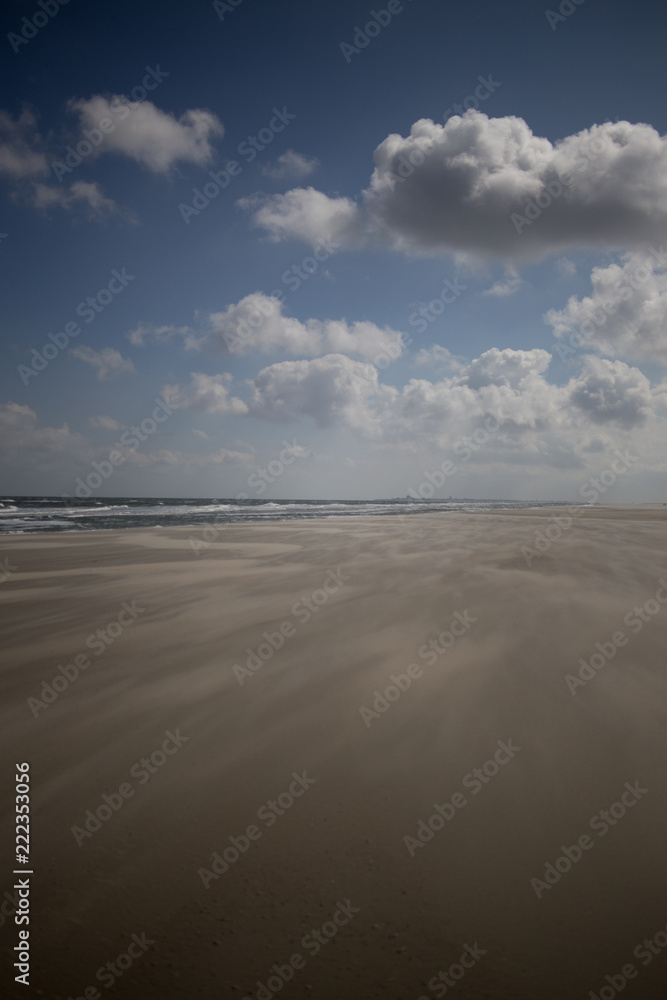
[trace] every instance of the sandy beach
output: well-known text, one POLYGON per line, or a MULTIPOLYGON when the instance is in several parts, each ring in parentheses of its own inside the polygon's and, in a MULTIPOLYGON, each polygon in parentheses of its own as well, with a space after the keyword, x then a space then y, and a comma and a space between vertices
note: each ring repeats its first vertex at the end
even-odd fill
MULTIPOLYGON (((2 552, 12 568, 2 583, 4 793, 13 799, 13 762, 29 762, 31 779, 30 991, 47 998, 287 998, 416 1000, 441 996, 530 1000, 660 996, 667 976, 666 824, 667 708, 667 506, 587 507, 580 516, 556 510, 354 518, 220 526, 208 542, 200 528, 103 531, 3 537, 2 552)), ((1 915, 6 953, 16 944, 12 858, 5 853, 1 915)), ((2 841, 13 843, 13 817, 2 841)))

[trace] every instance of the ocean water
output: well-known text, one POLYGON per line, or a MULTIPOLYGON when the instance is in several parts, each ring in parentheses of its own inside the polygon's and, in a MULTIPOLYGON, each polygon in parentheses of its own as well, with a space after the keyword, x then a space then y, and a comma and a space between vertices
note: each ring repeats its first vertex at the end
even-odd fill
POLYGON ((559 506, 568 501, 520 501, 453 499, 435 499, 420 501, 407 498, 382 499, 369 501, 349 500, 284 500, 189 498, 95 498, 85 499, 37 496, 0 496, 0 533, 19 533, 76 531, 163 526, 203 525, 215 523, 250 522, 355 516, 390 515, 398 516, 439 511, 469 511, 559 506))

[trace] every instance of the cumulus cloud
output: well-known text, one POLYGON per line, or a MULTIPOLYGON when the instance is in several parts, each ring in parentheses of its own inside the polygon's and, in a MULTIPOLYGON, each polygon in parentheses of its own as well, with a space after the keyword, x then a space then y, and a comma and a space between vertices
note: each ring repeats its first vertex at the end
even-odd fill
POLYGON ((98 154, 112 152, 128 156, 153 172, 166 174, 175 163, 181 161, 190 162, 201 166, 209 163, 213 156, 212 139, 223 135, 224 128, 214 113, 201 109, 188 110, 179 118, 160 110, 150 101, 129 102, 121 96, 105 97, 96 95, 87 100, 70 101, 70 108, 78 113, 81 127, 88 129, 98 128, 100 121, 105 118, 114 123, 114 130, 107 133, 97 149, 98 154), (118 113, 119 104, 129 113, 121 120, 118 113))
POLYGON ((275 352, 286 351, 311 357, 327 353, 338 353, 373 360, 384 352, 395 359, 403 352, 401 333, 388 327, 382 328, 371 322, 359 321, 349 324, 343 319, 322 321, 309 318, 305 323, 283 315, 283 304, 277 299, 257 292, 245 297, 236 304, 230 306, 223 312, 210 314, 210 338, 234 354, 245 354, 251 351, 275 352))
POLYGON ((262 370, 255 379, 248 407, 249 414, 271 421, 289 422, 305 416, 312 418, 319 427, 339 425, 360 432, 367 437, 376 437, 381 431, 381 409, 397 397, 397 390, 379 384, 377 368, 353 360, 341 354, 331 354, 311 361, 282 362, 262 370))
POLYGON ((471 388, 476 389, 492 385, 503 385, 517 388, 526 384, 527 380, 534 380, 545 372, 551 360, 551 355, 546 350, 534 349, 528 351, 520 350, 491 348, 478 358, 471 361, 461 376, 463 381, 471 388))
POLYGON ((336 427, 377 445, 418 451, 424 448, 450 448, 464 436, 473 433, 491 414, 502 423, 493 440, 493 459, 525 466, 533 463, 552 468, 581 468, 589 451, 599 450, 602 427, 608 444, 654 420, 657 410, 667 402, 663 386, 652 390, 648 379, 636 368, 587 355, 583 372, 563 387, 548 383, 544 376, 552 356, 540 348, 529 351, 493 348, 441 380, 412 379, 401 389, 381 384, 376 367, 336 353, 310 360, 286 361, 267 366, 252 381, 245 400, 232 396, 232 379, 229 374, 213 376, 193 373, 190 385, 180 392, 181 405, 191 409, 283 423, 310 420, 320 427, 336 427))
POLYGON ((283 195, 270 196, 259 194, 239 199, 238 205, 253 212, 253 223, 267 230, 271 241, 275 242, 294 237, 301 239, 314 246, 324 237, 340 241, 341 245, 361 247, 366 241, 357 205, 351 199, 342 197, 332 198, 310 187, 294 189, 283 195))
POLYGON ((98 380, 104 381, 122 374, 135 374, 136 371, 132 360, 123 358, 119 351, 112 348, 104 348, 99 351, 87 346, 80 346, 73 349, 68 353, 91 366, 95 369, 98 380))
POLYGON ((290 149, 278 157, 275 165, 263 166, 262 173, 274 180, 300 180, 311 174, 320 162, 315 158, 309 158, 290 149))
POLYGON ((559 339, 570 339, 575 346, 585 343, 587 347, 598 350, 603 354, 667 363, 667 259, 662 247, 647 254, 633 253, 624 255, 622 262, 594 268, 591 274, 592 295, 582 298, 571 296, 564 310, 549 310, 545 317, 559 339))
POLYGON ((275 240, 296 237, 312 243, 325 232, 349 248, 375 245, 413 254, 460 252, 519 261, 568 248, 610 246, 633 248, 664 238, 667 228, 667 140, 649 125, 620 122, 595 125, 555 143, 533 134, 524 120, 513 116, 495 119, 473 109, 440 125, 428 119, 416 121, 407 137, 392 133, 375 149, 373 175, 358 203, 346 197, 330 197, 312 188, 298 188, 281 195, 244 198, 241 205, 254 211, 253 220, 275 240))
POLYGON ((597 358, 589 355, 585 359, 584 372, 569 383, 569 397, 573 404, 586 413, 594 423, 604 424, 612 421, 625 428, 631 428, 645 424, 654 409, 652 392, 649 380, 639 369, 630 367, 623 362, 597 358))
POLYGON ((550 355, 544 350, 518 351, 493 348, 460 368, 459 373, 436 382, 415 379, 407 383, 392 406, 387 422, 387 434, 406 439, 417 439, 420 434, 441 445, 477 423, 487 413, 503 414, 506 433, 522 434, 531 431, 547 431, 556 423, 562 403, 562 391, 546 382, 543 375, 550 361, 550 355))
POLYGON ((134 345, 143 345, 150 339, 165 341, 181 335, 187 348, 196 349, 208 347, 239 356, 253 352, 274 353, 286 352, 311 357, 329 353, 339 353, 373 361, 386 354, 390 359, 397 359, 403 351, 401 333, 388 327, 381 328, 369 321, 323 320, 309 319, 303 322, 295 318, 283 315, 283 303, 278 299, 256 291, 220 312, 210 313, 203 321, 198 332, 188 327, 156 326, 141 324, 127 335, 134 345))

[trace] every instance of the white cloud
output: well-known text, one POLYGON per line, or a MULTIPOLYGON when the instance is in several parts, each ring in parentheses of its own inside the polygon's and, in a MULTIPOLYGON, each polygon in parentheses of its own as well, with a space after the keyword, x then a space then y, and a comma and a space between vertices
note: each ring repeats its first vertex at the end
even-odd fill
POLYGON ((195 372, 191 374, 190 386, 184 389, 176 385, 163 387, 163 398, 174 398, 179 407, 221 415, 245 415, 248 411, 248 405, 237 397, 230 397, 229 393, 232 377, 229 373, 210 375, 195 372))
POLYGON ((89 418, 89 425, 95 428, 112 431, 117 431, 123 429, 126 425, 122 424, 115 419, 104 415, 100 415, 89 418))
POLYGON ((474 389, 492 385, 505 385, 514 388, 525 385, 526 381, 542 375, 548 368, 552 356, 545 350, 533 349, 528 351, 520 350, 491 348, 478 358, 473 360, 461 374, 466 384, 474 389))
POLYGON ((108 98, 97 95, 87 100, 70 101, 70 108, 78 112, 81 127, 89 129, 97 128, 101 119, 106 118, 114 123, 115 129, 107 133, 97 150, 97 154, 115 152, 132 158, 153 172, 166 174, 176 162, 183 161, 194 163, 201 166, 209 163, 213 155, 211 140, 224 134, 223 125, 213 113, 202 109, 187 110, 178 120, 174 115, 162 111, 149 101, 129 102, 117 95, 108 98), (119 101, 129 113, 121 120, 118 113, 119 101))
POLYGON ((649 381, 638 369, 586 355, 583 373, 564 386, 551 385, 544 376, 552 356, 540 348, 529 351, 493 348, 441 380, 411 379, 401 390, 380 383, 377 368, 337 353, 310 360, 278 362, 262 370, 251 383, 247 401, 232 396, 232 376, 193 374, 191 384, 184 391, 170 386, 166 392, 178 391, 182 407, 224 415, 232 414, 278 423, 312 420, 318 427, 337 427, 378 445, 418 451, 428 448, 450 448, 465 435, 472 433, 490 413, 502 417, 502 427, 495 436, 488 460, 558 468, 583 468, 587 454, 601 450, 601 440, 625 440, 623 436, 656 421, 656 412, 667 403, 664 385, 652 390, 649 381), (613 436, 601 439, 601 426, 613 436))
POLYGON ((148 323, 139 323, 137 327, 127 333, 127 339, 135 346, 144 346, 151 340, 158 343, 165 343, 177 336, 183 337, 186 348, 192 349, 200 346, 200 340, 189 327, 178 327, 171 325, 159 325, 148 323))
POLYGON ((345 319, 321 321, 312 318, 303 323, 295 318, 283 316, 283 304, 277 299, 257 292, 247 296, 223 312, 210 314, 210 337, 233 354, 245 354, 251 351, 275 352, 284 350, 288 352, 312 357, 328 353, 337 353, 374 360, 385 351, 394 359, 402 353, 403 347, 400 332, 387 327, 381 328, 370 321, 358 321, 349 325, 345 319))
POLYGON ((604 267, 595 267, 591 273, 592 295, 581 299, 572 296, 563 310, 549 310, 545 317, 546 322, 553 326, 555 335, 563 340, 578 335, 573 341, 575 345, 582 342, 588 347, 609 355, 667 363, 667 257, 661 249, 653 254, 625 254, 621 264, 614 263, 604 267))
POLYGON ((339 354, 332 354, 310 361, 295 361, 278 363, 262 370, 255 379, 248 407, 249 414, 266 420, 287 422, 308 416, 320 427, 339 425, 358 432, 367 437, 375 437, 381 432, 380 411, 397 397, 397 390, 379 384, 377 369, 339 354))
POLYGON ((507 297, 516 293, 523 283, 522 279, 516 276, 512 276, 505 279, 497 281, 490 287, 482 292, 482 296, 503 297, 507 297))
POLYGON ((127 335, 134 345, 144 345, 149 338, 158 341, 166 341, 177 335, 183 337, 187 348, 211 347, 238 356, 253 352, 276 353, 287 352, 309 357, 330 353, 339 353, 373 361, 385 354, 395 360, 403 351, 401 333, 388 327, 381 328, 369 321, 323 320, 309 319, 303 322, 295 318, 283 315, 283 304, 277 298, 254 292, 220 312, 210 313, 204 320, 199 331, 186 327, 140 325, 127 335))
POLYGON ((630 367, 621 361, 611 361, 588 355, 585 359, 584 372, 577 378, 570 381, 568 388, 571 401, 589 416, 592 421, 599 424, 613 422, 627 428, 644 425, 653 411, 654 401, 649 380, 639 369, 630 367))
POLYGON ((268 230, 270 239, 275 242, 288 238, 297 237, 314 246, 325 237, 349 246, 362 246, 365 240, 359 219, 359 210, 351 199, 342 197, 332 198, 310 187, 306 189, 298 188, 279 196, 255 195, 239 199, 239 206, 253 211, 253 223, 268 230))
POLYGON ((99 352, 87 346, 80 346, 72 349, 69 353, 80 360, 91 365, 96 371, 97 377, 101 382, 122 374, 137 373, 132 360, 123 358, 119 351, 112 348, 104 348, 99 352))
POLYGON ((309 158, 290 149, 278 157, 275 165, 262 167, 262 173, 274 180, 300 180, 311 174, 320 162, 315 158, 309 158))
POLYGON ((638 247, 663 238, 667 228, 667 140, 649 125, 624 122, 599 124, 554 143, 534 135, 524 120, 517 117, 491 119, 479 111, 471 110, 440 125, 426 118, 414 123, 409 136, 389 135, 374 151, 374 172, 359 205, 345 196, 332 198, 311 188, 292 190, 282 195, 246 197, 240 204, 254 211, 254 222, 267 230, 273 240, 295 237, 311 242, 326 232, 346 247, 377 246, 414 254, 461 252, 519 261, 569 248, 607 246, 638 247))

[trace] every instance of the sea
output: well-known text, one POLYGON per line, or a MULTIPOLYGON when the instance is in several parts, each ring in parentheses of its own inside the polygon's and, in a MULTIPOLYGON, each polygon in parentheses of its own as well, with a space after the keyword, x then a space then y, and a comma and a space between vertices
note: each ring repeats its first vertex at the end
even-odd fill
POLYGON ((84 499, 42 496, 2 496, 0 500, 0 532, 11 533, 62 532, 138 528, 257 522, 385 515, 399 516, 450 511, 477 511, 560 506, 570 501, 510 501, 490 499, 439 499, 417 500, 410 497, 372 500, 278 500, 214 498, 147 498, 125 497, 84 499))

